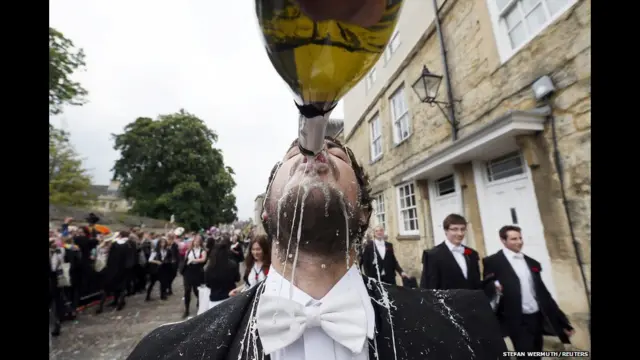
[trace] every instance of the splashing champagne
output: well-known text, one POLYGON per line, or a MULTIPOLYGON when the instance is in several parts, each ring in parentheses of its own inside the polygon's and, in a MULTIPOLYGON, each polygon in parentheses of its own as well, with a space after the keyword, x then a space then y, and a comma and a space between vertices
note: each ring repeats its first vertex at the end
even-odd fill
POLYGON ((347 93, 369 70, 375 63, 383 52, 393 32, 398 19, 403 0, 385 0, 385 9, 379 21, 375 24, 366 28, 341 21, 330 20, 314 21, 302 11, 299 5, 292 0, 255 0, 256 12, 268 55, 275 69, 292 90, 296 98, 296 104, 300 112, 299 127, 299 139, 301 151, 308 155, 316 155, 322 150, 329 116, 339 99, 347 93))

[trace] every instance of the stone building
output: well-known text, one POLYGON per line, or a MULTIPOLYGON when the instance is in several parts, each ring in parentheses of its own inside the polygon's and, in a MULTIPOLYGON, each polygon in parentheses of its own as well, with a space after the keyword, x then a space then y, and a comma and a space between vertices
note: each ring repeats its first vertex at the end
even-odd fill
POLYGON ((263 226, 262 221, 263 203, 265 195, 266 194, 262 193, 257 196, 254 201, 254 215, 253 222, 257 233, 261 234, 265 234, 265 230, 263 226))
POLYGON ((402 265, 413 276, 421 275, 421 252, 444 241, 443 218, 450 213, 460 213, 469 220, 467 243, 485 257, 502 249, 497 230, 503 225, 516 224, 522 227, 525 244, 523 251, 541 262, 543 278, 552 294, 577 328, 574 344, 583 349, 590 348, 587 327, 589 308, 585 287, 590 288, 591 215, 590 210, 590 92, 591 71, 590 58, 591 0, 438 0, 439 15, 451 87, 448 89, 435 18, 429 1, 407 0, 397 28, 385 53, 371 71, 344 99, 344 138, 369 173, 375 200, 375 220, 384 226, 402 265), (442 110, 421 101, 412 86, 421 75, 424 65, 434 74, 444 75, 437 100, 453 104, 453 112, 458 125, 455 140, 445 104, 442 110), (555 87, 545 109, 532 90, 532 84, 545 75, 550 77, 555 87), (448 101, 449 89, 455 102, 448 101), (587 285, 582 279, 581 262, 587 285), (555 161, 556 150, 560 166, 555 161))
POLYGON ((340 141, 344 141, 344 123, 342 119, 336 119, 334 118, 329 120, 326 131, 326 135, 335 138, 340 141))
POLYGON ((125 198, 119 190, 121 182, 113 180, 109 185, 91 185, 90 191, 96 195, 96 199, 91 207, 96 211, 104 213, 114 212, 125 213, 132 208, 133 203, 125 198))

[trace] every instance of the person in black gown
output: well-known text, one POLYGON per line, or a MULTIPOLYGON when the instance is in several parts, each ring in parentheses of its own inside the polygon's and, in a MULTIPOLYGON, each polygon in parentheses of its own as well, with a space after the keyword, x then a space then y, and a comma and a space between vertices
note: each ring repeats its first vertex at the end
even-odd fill
POLYGON ((109 250, 106 266, 104 270, 103 289, 100 302, 96 314, 103 313, 105 303, 108 295, 113 295, 115 304, 118 311, 123 309, 125 304, 127 273, 127 264, 130 256, 131 248, 127 242, 129 233, 126 230, 116 234, 110 239, 104 241, 112 241, 109 250))

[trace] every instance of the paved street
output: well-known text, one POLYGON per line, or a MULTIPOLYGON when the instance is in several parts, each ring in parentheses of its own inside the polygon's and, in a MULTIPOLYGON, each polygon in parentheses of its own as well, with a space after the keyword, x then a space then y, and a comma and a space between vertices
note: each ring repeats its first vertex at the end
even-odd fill
MULTIPOLYGON (((158 294, 157 283, 151 296, 157 300, 150 302, 144 302, 145 295, 141 294, 127 298, 127 306, 119 312, 112 308, 105 307, 105 312, 99 315, 95 315, 95 306, 79 314, 75 322, 64 322, 60 336, 52 339, 52 348, 50 352, 50 360, 116 360, 125 359, 139 340, 146 334, 155 328, 165 323, 180 321, 184 310, 182 300, 183 293, 182 278, 178 275, 173 286, 174 295, 169 297, 168 301, 161 301, 158 294)), ((197 311, 194 299, 191 305, 191 312, 194 316, 197 311)))

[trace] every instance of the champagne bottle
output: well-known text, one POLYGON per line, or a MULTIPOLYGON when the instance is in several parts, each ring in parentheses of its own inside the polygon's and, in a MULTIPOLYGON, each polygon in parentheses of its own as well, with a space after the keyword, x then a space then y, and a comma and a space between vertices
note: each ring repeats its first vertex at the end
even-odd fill
POLYGON ((255 0, 257 17, 267 53, 272 64, 281 77, 289 86, 296 97, 297 105, 307 105, 314 104, 317 108, 326 110, 333 107, 370 69, 384 51, 397 23, 403 0, 386 0, 386 8, 379 21, 374 25, 367 28, 335 20, 315 21, 305 15, 298 4, 292 0, 255 0))

